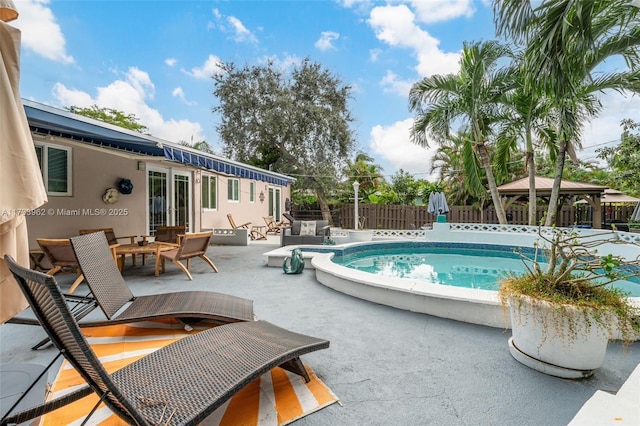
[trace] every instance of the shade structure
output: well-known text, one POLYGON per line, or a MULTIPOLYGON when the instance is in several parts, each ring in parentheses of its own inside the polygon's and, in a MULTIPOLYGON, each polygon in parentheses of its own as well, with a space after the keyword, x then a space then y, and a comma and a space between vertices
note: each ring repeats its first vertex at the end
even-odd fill
POLYGON ((443 192, 432 192, 429 197, 428 210, 427 208, 428 213, 436 215, 441 214, 445 214, 449 212, 449 208, 444 194, 443 192))
MULTIPOLYGON (((640 202, 640 199, 623 193, 620 191, 613 189, 605 189, 603 194, 600 198, 601 204, 636 204, 640 202)), ((587 203, 587 200, 579 200, 574 204, 582 204, 587 203)))
MULTIPOLYGON (((29 254, 27 228, 25 212, 40 206, 48 201, 26 116, 19 92, 20 52, 21 32, 0 19, 0 171, 0 268, 0 323, 4 322, 26 308, 27 303, 5 264, 3 258, 5 254, 10 254, 22 265, 29 266, 29 254)), ((0 0, 0 17, 7 20, 15 19, 17 15, 15 8, 10 0, 0 0)))

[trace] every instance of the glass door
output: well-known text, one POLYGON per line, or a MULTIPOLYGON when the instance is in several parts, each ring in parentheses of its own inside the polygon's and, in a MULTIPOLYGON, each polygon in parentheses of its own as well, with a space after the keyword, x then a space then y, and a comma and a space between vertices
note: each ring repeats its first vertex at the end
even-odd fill
POLYGON ((154 168, 149 168, 148 173, 148 199, 149 211, 148 215, 150 235, 154 235, 158 226, 171 226, 182 225, 186 226, 187 231, 191 231, 191 173, 176 171, 170 169, 154 168))
POLYGON ((281 204, 281 188, 270 187, 268 191, 268 207, 269 215, 274 217, 276 221, 279 221, 282 213, 281 204))
POLYGON ((149 213, 148 217, 149 221, 149 227, 150 235, 155 235, 155 232, 158 226, 164 226, 168 225, 168 208, 166 200, 167 200, 168 188, 167 172, 158 170, 148 170, 148 197, 149 213))
POLYGON ((173 172, 173 197, 172 208, 170 211, 171 221, 171 225, 178 226, 186 226, 187 231, 190 231, 191 218, 190 185, 190 174, 181 172, 173 172))

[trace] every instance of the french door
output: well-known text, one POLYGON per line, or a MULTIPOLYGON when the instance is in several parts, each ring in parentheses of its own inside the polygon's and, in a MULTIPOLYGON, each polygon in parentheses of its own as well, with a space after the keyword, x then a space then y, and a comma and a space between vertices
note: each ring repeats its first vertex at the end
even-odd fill
POLYGON ((149 230, 151 235, 155 235, 155 231, 158 226, 186 226, 187 231, 191 230, 192 215, 191 190, 191 173, 156 167, 148 167, 148 203, 149 207, 148 214, 149 230))
POLYGON ((269 187, 268 192, 268 207, 269 215, 274 217, 276 221, 279 221, 282 213, 281 200, 281 188, 269 187))

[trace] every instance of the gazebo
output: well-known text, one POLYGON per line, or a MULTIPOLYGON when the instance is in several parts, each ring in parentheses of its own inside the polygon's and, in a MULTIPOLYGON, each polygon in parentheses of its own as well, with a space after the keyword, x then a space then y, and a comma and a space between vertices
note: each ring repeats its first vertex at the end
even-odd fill
MULTIPOLYGON (((602 224, 601 198, 605 191, 610 188, 605 186, 562 180, 560 188, 560 194, 559 206, 563 204, 566 199, 577 196, 584 200, 592 206, 593 210, 593 227, 600 229, 602 224)), ((528 199, 529 191, 529 178, 527 177, 498 187, 498 193, 502 196, 507 198, 503 203, 505 209, 514 202, 523 199, 528 199)), ((549 199, 553 185, 555 179, 537 176, 535 178, 536 196, 547 200, 547 204, 549 199)))

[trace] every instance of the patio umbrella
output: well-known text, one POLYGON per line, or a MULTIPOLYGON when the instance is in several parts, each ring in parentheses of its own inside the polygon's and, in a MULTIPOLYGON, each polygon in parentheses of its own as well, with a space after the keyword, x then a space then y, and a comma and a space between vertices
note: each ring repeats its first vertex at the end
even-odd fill
POLYGON ((427 208, 428 213, 436 215, 441 214, 445 214, 449 212, 449 210, 444 193, 442 192, 432 192, 429 197, 428 210, 427 208))
POLYGON ((640 203, 638 204, 637 204, 630 218, 631 221, 640 221, 640 203))
POLYGON ((27 307, 27 303, 2 259, 8 253, 24 266, 29 266, 29 254, 27 228, 24 212, 38 207, 46 202, 47 198, 32 139, 19 91, 19 66, 21 35, 20 31, 6 23, 17 18, 18 14, 12 0, 0 0, 0 168, 1 172, 0 177, 0 325, 27 307))

